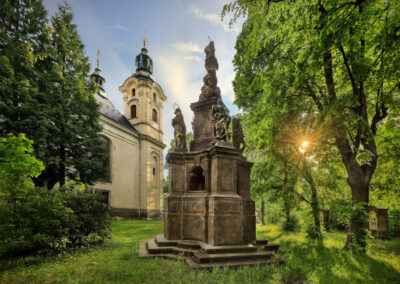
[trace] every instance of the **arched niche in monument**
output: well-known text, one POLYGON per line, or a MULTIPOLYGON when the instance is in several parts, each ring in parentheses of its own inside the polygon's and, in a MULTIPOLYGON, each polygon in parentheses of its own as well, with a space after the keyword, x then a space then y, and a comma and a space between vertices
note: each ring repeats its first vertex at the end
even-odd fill
POLYGON ((190 175, 189 190, 190 191, 204 191, 205 189, 205 178, 203 168, 199 166, 197 166, 193 168, 190 175))

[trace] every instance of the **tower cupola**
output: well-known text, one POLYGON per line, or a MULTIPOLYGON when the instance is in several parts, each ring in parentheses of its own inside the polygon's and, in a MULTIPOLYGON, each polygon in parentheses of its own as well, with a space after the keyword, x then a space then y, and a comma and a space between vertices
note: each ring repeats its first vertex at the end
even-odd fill
POLYGON ((143 42, 143 48, 141 49, 141 53, 136 56, 135 64, 136 68, 136 73, 133 75, 138 78, 145 79, 153 81, 152 76, 151 77, 153 70, 153 62, 151 58, 148 54, 148 52, 145 46, 146 44, 146 40, 144 37, 143 42))
POLYGON ((107 98, 104 87, 104 83, 106 82, 105 78, 103 76, 99 67, 99 58, 100 52, 98 49, 97 54, 98 58, 97 59, 97 67, 96 67, 94 72, 91 74, 91 78, 94 78, 94 80, 98 89, 97 93, 101 96, 105 98, 107 98))

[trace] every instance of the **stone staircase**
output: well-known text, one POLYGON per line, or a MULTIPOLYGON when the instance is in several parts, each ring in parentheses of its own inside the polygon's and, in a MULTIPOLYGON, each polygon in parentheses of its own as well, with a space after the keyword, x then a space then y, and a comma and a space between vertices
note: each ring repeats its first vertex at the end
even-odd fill
POLYGON ((139 249, 139 256, 147 258, 152 257, 160 257, 176 259, 183 258, 187 265, 192 268, 207 269, 211 269, 217 267, 237 267, 247 265, 252 265, 285 264, 282 259, 276 258, 275 254, 279 251, 279 246, 268 244, 268 240, 257 240, 253 243, 242 245, 236 245, 214 246, 200 241, 188 240, 168 240, 161 235, 141 243, 139 249))

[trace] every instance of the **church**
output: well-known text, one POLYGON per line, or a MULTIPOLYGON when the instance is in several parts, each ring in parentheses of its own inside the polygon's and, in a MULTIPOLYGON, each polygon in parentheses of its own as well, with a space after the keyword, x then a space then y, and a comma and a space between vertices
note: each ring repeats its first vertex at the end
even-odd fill
POLYGON ((102 135, 109 148, 109 161, 106 174, 102 180, 96 183, 94 187, 102 192, 105 199, 112 208, 113 216, 117 216, 129 218, 142 218, 151 219, 160 218, 163 207, 162 185, 163 181, 163 151, 166 146, 163 142, 162 120, 163 116, 163 107, 166 97, 161 87, 152 76, 153 68, 153 62, 146 48, 146 42, 144 38, 142 50, 135 60, 136 72, 127 78, 119 88, 123 103, 123 114, 115 108, 108 98, 104 89, 105 80, 99 67, 99 60, 97 60, 97 67, 92 75, 98 87, 95 97, 100 106, 100 120, 103 128, 102 135))

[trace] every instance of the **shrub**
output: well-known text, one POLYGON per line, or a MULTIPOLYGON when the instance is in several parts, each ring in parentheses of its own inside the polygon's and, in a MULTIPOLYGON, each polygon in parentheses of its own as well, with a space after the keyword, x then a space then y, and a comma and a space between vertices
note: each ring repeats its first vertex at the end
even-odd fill
POLYGON ((330 228, 333 229, 342 231, 346 231, 348 229, 350 221, 351 211, 351 202, 347 200, 335 200, 337 201, 333 201, 330 207, 329 218, 330 228))
POLYGON ((321 228, 319 228, 313 224, 308 224, 306 230, 306 234, 308 238, 313 239, 319 239, 323 238, 323 235, 320 229, 321 228))
POLYGON ((287 219, 281 224, 281 228, 283 231, 290 232, 296 232, 300 230, 300 226, 298 218, 294 215, 293 215, 289 218, 291 219, 287 219))
POLYGON ((0 255, 17 255, 33 253, 56 253, 71 247, 86 245, 94 241, 102 240, 110 235, 110 222, 107 217, 111 209, 102 202, 102 195, 93 189, 71 183, 62 188, 50 190, 34 187, 31 178, 38 175, 43 168, 42 164, 29 154, 32 152, 32 142, 23 136, 10 136, 6 138, 1 138, 0 142, 0 255))

